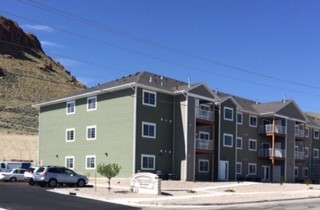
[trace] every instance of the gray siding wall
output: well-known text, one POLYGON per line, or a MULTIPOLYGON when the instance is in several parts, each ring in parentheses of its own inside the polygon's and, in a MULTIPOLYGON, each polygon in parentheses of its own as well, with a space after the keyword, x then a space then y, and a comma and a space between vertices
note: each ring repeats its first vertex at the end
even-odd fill
POLYGON ((40 128, 39 137, 40 141, 39 146, 39 155, 44 165, 65 165, 65 156, 74 156, 74 170, 80 173, 92 176, 96 175, 96 169, 86 169, 86 155, 96 155, 96 165, 100 163, 118 163, 122 168, 118 177, 128 177, 132 175, 133 171, 133 151, 134 103, 133 90, 129 89, 112 93, 107 93, 97 96, 97 110, 93 111, 87 111, 87 98, 76 100, 76 113, 71 115, 66 115, 66 103, 62 103, 41 108, 39 118, 41 127, 40 128), (97 130, 96 140, 86 140, 86 127, 95 125, 97 130), (75 142, 66 142, 66 129, 75 128, 75 142))
POLYGON ((287 139, 286 149, 287 157, 286 155, 285 177, 285 181, 288 182, 294 182, 295 179, 294 174, 294 164, 295 160, 294 156, 295 138, 295 121, 289 120, 287 120, 287 132, 286 141, 287 139))

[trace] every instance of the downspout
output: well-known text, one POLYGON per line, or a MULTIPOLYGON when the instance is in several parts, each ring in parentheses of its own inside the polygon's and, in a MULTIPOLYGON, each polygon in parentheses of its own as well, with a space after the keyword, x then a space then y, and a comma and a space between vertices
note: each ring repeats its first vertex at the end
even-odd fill
POLYGON ((176 100, 175 100, 176 98, 174 94, 173 99, 173 126, 172 130, 173 128, 172 137, 173 140, 172 145, 172 153, 171 151, 172 159, 172 174, 176 174, 175 169, 175 145, 176 137, 175 139, 176 124, 175 126, 176 120, 176 114, 175 110, 176 106, 176 100))
POLYGON ((275 118, 273 118, 272 127, 272 152, 271 156, 272 160, 272 181, 274 181, 274 176, 273 178, 274 172, 274 165, 275 159, 274 161, 275 156, 274 158, 275 152, 275 118))
POLYGON ((236 117, 234 118, 235 120, 236 129, 235 132, 235 139, 234 137, 235 141, 235 145, 234 143, 235 147, 235 166, 234 164, 235 170, 234 169, 235 173, 235 175, 234 173, 235 179, 233 180, 237 181, 237 151, 238 151, 237 147, 238 131, 237 116, 237 112, 235 112, 236 114, 235 113, 236 117))
POLYGON ((133 97, 134 97, 133 114, 133 148, 133 161, 132 174, 135 174, 136 170, 136 134, 137 124, 136 126, 137 118, 137 87, 132 87, 130 84, 129 86, 134 92, 133 97))
POLYGON ((219 180, 220 169, 219 165, 220 161, 220 149, 221 151, 220 147, 221 133, 221 118, 222 120, 221 113, 221 106, 219 103, 218 116, 219 120, 218 127, 219 125, 218 132, 218 153, 217 168, 218 172, 217 176, 217 180, 219 180))

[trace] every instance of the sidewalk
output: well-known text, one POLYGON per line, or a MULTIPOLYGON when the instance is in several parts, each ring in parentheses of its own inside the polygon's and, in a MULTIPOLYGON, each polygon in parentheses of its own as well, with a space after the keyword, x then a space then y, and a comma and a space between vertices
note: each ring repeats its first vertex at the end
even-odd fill
POLYGON ((207 207, 212 206, 259 202, 267 201, 284 200, 310 198, 320 198, 320 185, 294 184, 265 183, 253 182, 195 182, 173 181, 162 181, 161 195, 157 195, 133 193, 129 191, 130 187, 128 181, 124 180, 112 180, 111 191, 109 192, 107 188, 107 185, 100 181, 98 182, 89 182, 92 187, 80 188, 57 188, 51 191, 59 193, 69 194, 71 193, 76 196, 94 199, 121 204, 133 206, 145 206, 149 207, 151 206, 164 207, 175 206, 194 207, 205 206, 207 207))

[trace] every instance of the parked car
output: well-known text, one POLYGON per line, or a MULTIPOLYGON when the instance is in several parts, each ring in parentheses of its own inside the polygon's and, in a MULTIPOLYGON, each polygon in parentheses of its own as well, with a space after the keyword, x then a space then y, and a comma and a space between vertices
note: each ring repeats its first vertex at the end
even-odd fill
POLYGON ((27 170, 25 169, 13 169, 8 172, 1 172, 0 175, 0 180, 5 181, 15 182, 18 181, 23 181, 24 179, 24 172, 27 170))
POLYGON ((59 185, 66 184, 70 186, 75 185, 79 187, 83 187, 88 183, 88 179, 86 176, 78 174, 70 169, 64 167, 54 166, 48 166, 46 167, 40 167, 36 172, 34 175, 34 180, 33 178, 34 183, 41 185, 39 186, 44 186, 48 185, 50 187, 56 187, 59 183, 59 185))
POLYGON ((33 182, 34 176, 34 174, 38 168, 39 167, 29 167, 24 173, 24 180, 28 182, 30 185, 34 185, 34 180, 33 182))

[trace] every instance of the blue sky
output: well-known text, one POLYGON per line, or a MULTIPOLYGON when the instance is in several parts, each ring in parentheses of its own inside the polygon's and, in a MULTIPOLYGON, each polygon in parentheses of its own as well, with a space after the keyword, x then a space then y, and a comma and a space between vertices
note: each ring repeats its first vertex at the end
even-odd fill
POLYGON ((320 0, 292 0, 288 1, 268 0, 175 0, 28 0, 0 0, 0 14, 18 23, 25 31, 34 33, 41 41, 44 51, 51 57, 63 64, 72 74, 89 87, 141 71, 148 71, 187 82, 189 78, 192 83, 204 82, 214 89, 261 102, 281 101, 283 98, 295 100, 302 110, 320 113, 320 58, 320 0))

